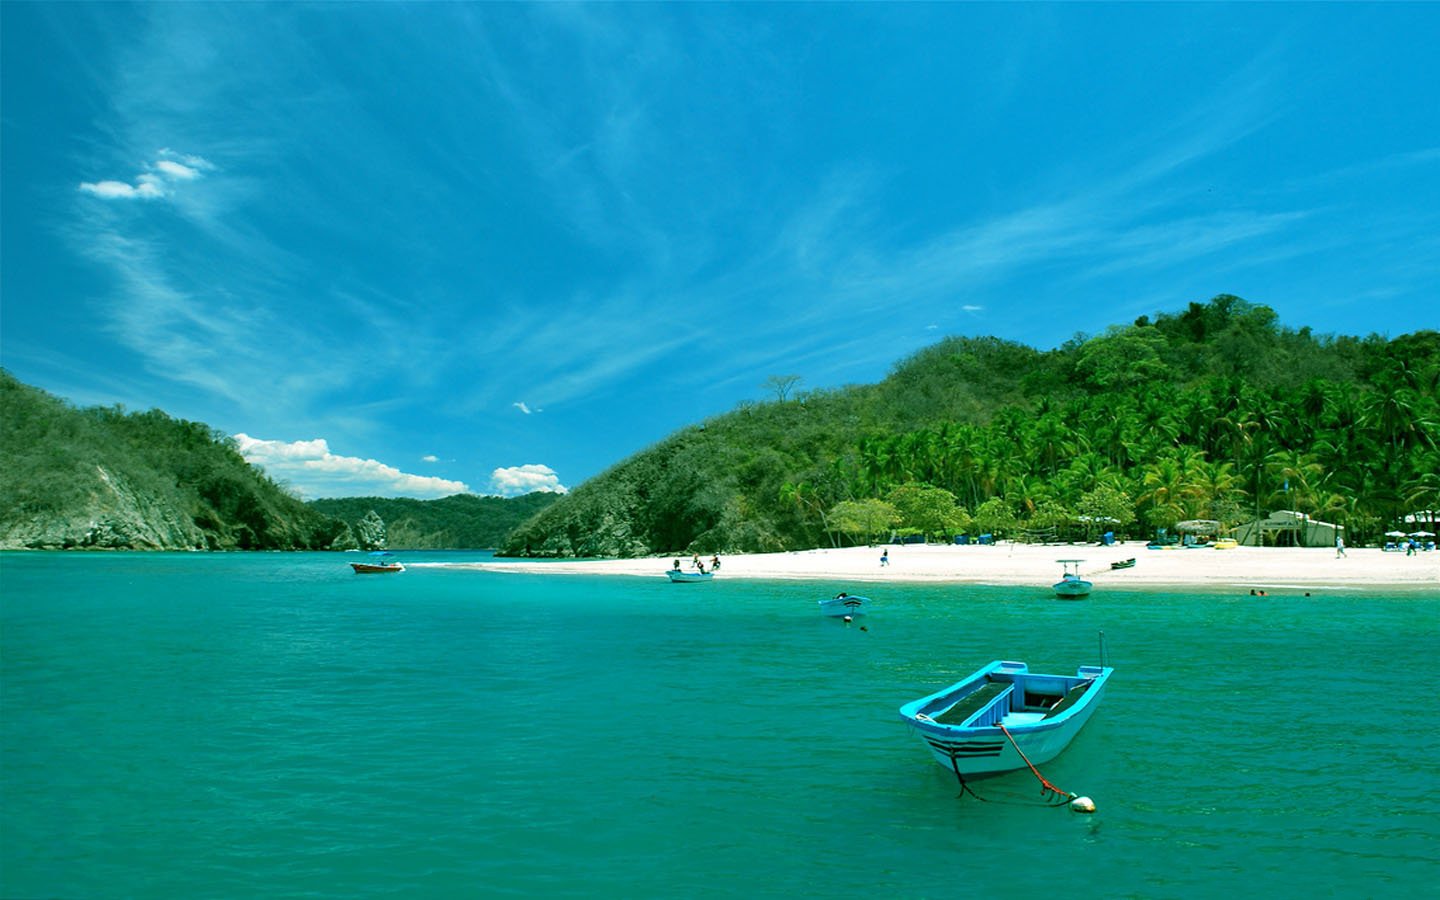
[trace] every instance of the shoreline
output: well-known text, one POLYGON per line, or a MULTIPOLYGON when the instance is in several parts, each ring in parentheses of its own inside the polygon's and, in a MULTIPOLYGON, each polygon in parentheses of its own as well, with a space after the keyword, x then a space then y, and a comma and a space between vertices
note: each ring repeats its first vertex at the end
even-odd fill
MULTIPOLYGON (((804 580, 866 584, 977 584, 1047 588, 1060 578, 1062 559, 1082 560, 1079 572, 1099 589, 1182 589, 1346 590, 1376 589, 1429 592, 1440 598, 1440 551, 1420 552, 1412 556, 1373 548, 1347 549, 1345 557, 1337 557, 1333 548, 1203 548, 1148 550, 1143 542, 1134 541, 1107 546, 1010 544, 978 545, 905 544, 723 556, 717 580, 804 580), (1110 562, 1136 559, 1133 568, 1110 569, 1110 562), (888 553, 888 565, 880 565, 882 550, 888 553)), ((529 574, 562 574, 661 577, 676 557, 672 554, 662 557, 589 560, 511 560, 470 563, 420 563, 415 565, 529 574)), ((688 560, 681 556, 682 569, 692 570, 688 560)))

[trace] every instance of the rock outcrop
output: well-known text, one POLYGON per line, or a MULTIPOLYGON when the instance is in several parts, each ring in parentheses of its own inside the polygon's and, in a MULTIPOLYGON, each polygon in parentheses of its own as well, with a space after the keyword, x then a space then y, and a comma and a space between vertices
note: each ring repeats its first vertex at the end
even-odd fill
POLYGON ((121 477, 96 465, 97 480, 84 505, 61 512, 8 522, 0 536, 0 549, 207 549, 206 537, 189 515, 156 497, 133 490, 121 477))

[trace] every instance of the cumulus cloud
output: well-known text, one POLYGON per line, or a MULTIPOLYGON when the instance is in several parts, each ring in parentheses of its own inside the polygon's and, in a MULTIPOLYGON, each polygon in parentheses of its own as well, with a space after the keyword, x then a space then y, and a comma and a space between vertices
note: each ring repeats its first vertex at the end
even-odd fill
POLYGON ((175 183, 198 179, 206 172, 215 169, 213 164, 201 157, 177 153, 166 147, 157 152, 155 160, 145 164, 145 169, 135 177, 133 183, 115 180, 104 180, 96 182, 83 182, 78 186, 81 192, 107 199, 158 199, 167 196, 175 183))
POLYGON ((463 482, 406 473, 376 460, 342 456, 332 453, 325 438, 289 442, 259 439, 240 433, 234 436, 240 452, 247 462, 260 466, 273 478, 288 484, 305 498, 360 496, 404 497, 433 499, 471 491, 463 482))
POLYGON ((568 493, 568 488, 559 483, 558 475, 548 466, 541 464, 527 464, 518 466, 498 468, 493 471, 491 481, 491 489, 495 494, 505 497, 512 497, 534 492, 568 493))
POLYGON ((440 460, 436 455, 432 454, 427 454, 421 458, 423 462, 430 463, 436 463, 440 460))

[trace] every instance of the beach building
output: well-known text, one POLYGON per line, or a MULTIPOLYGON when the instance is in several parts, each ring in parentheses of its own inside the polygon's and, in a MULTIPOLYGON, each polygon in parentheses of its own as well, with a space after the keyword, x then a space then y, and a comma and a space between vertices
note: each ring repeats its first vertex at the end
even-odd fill
POLYGON ((1297 511, 1279 510, 1270 513, 1267 517, 1237 526, 1231 532, 1238 543, 1245 546, 1271 546, 1334 547, 1337 537, 1343 536, 1344 526, 1319 521, 1297 511))

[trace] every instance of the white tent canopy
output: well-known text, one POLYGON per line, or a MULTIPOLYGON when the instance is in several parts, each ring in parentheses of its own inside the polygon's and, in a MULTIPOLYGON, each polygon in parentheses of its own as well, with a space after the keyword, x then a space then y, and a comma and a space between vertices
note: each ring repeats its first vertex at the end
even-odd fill
POLYGON ((1233 531, 1235 539, 1242 545, 1253 546, 1271 545, 1311 547, 1334 546, 1337 539, 1344 531, 1344 526, 1319 521, 1297 511, 1278 510, 1271 513, 1267 517, 1237 526, 1233 531))

